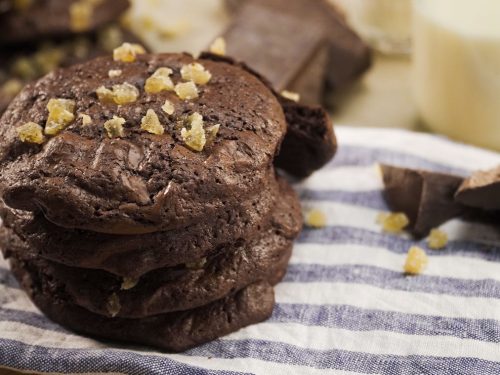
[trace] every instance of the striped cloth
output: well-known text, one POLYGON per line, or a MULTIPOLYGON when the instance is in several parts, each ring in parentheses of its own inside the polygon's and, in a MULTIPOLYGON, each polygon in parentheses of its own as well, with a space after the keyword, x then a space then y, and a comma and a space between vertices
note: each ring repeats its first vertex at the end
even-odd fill
MULTIPOLYGON (((27 299, 9 272, 5 261, 0 261, 0 366, 27 371, 59 373, 170 374, 351 374, 355 373, 406 374, 468 374, 487 375, 500 374, 500 229, 454 220, 442 226, 452 240, 444 251, 429 251, 429 265, 423 276, 409 277, 401 274, 407 248, 416 243, 408 237, 384 234, 376 224, 376 215, 387 208, 381 194, 381 180, 373 166, 377 162, 467 175, 472 170, 500 165, 500 155, 456 144, 438 137, 401 131, 338 127, 341 148, 334 162, 296 187, 306 208, 319 208, 327 214, 328 226, 320 230, 305 230, 297 241, 287 276, 276 290, 277 305, 271 319, 184 353, 172 355, 137 347, 129 347, 100 342, 70 333, 42 316, 27 299)), ((424 240, 417 245, 426 247, 424 240)))

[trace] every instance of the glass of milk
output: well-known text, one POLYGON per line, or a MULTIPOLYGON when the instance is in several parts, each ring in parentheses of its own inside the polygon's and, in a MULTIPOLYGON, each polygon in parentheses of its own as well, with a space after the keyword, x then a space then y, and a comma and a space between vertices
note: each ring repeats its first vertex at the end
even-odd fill
POLYGON ((500 150, 500 0, 415 0, 414 5, 413 59, 414 69, 414 86, 415 98, 423 121, 430 129, 458 140, 497 150, 500 150))
POLYGON ((350 22, 354 27, 373 47, 382 52, 392 54, 407 54, 410 50, 412 0, 331 0, 346 11, 350 22))

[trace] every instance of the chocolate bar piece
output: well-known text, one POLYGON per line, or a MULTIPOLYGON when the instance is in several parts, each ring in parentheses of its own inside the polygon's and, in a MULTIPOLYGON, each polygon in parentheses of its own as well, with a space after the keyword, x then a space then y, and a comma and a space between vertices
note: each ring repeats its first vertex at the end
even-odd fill
POLYGON ((500 210, 500 166, 491 170, 485 171, 479 171, 474 174, 463 182, 456 193, 455 198, 457 202, 467 206, 489 211, 500 210))
POLYGON ((269 87, 281 104, 287 121, 287 132, 283 141, 280 151, 275 160, 275 165, 296 178, 305 178, 322 167, 333 158, 337 150, 337 143, 332 123, 326 111, 321 106, 308 105, 290 100, 282 96, 273 89, 271 83, 264 77, 242 62, 238 62, 233 57, 222 56, 207 52, 203 52, 199 58, 212 60, 239 66, 258 78, 269 87))
MULTIPOLYGON (((268 78, 278 91, 285 89, 298 92, 308 98, 303 101, 311 104, 311 98, 305 95, 308 90, 303 86, 304 82, 314 82, 314 89, 321 93, 324 81, 329 88, 336 90, 352 82, 371 66, 371 53, 369 48, 347 24, 341 13, 325 0, 241 0, 232 4, 232 8, 238 8, 234 20, 223 36, 227 43, 227 53, 237 59, 245 61, 254 69, 268 78)), ((321 97, 316 93, 316 98, 321 97)))
POLYGON ((408 227, 412 234, 420 238, 426 236, 434 228, 453 218, 460 216, 464 211, 463 207, 454 200, 455 193, 463 181, 462 177, 427 171, 402 168, 386 165, 380 165, 385 188, 384 196, 391 210, 404 213, 408 216, 410 223, 408 227))

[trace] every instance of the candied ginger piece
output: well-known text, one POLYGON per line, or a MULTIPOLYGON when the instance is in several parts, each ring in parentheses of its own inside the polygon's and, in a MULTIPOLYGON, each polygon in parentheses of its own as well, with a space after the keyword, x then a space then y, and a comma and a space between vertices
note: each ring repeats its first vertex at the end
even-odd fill
POLYGON ((417 275, 423 272, 426 267, 428 263, 428 258, 424 250, 418 247, 414 246, 409 249, 406 260, 404 265, 404 269, 405 273, 412 275, 417 275))
POLYGON ((170 68, 164 67, 160 67, 146 80, 145 85, 145 89, 146 93, 151 94, 155 94, 164 91, 170 91, 174 90, 174 85, 170 77, 173 72, 170 68))
POLYGON ((21 126, 16 129, 20 140, 25 143, 42 144, 45 140, 43 133, 43 128, 39 124, 32 122, 28 122, 21 126))
POLYGON ((194 82, 195 84, 202 85, 207 84, 210 80, 212 76, 210 72, 206 70, 204 66, 199 63, 193 63, 182 66, 181 71, 181 75, 184 80, 194 82))
POLYGON ((156 113, 153 109, 148 109, 146 115, 142 118, 141 123, 141 129, 155 135, 160 135, 164 134, 164 127, 162 126, 156 113))

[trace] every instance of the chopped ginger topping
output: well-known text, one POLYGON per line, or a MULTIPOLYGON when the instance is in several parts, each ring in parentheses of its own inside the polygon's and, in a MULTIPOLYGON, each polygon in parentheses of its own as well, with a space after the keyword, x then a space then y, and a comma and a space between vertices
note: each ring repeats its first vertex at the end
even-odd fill
POLYGON ((139 280, 140 279, 134 278, 132 278, 124 277, 121 285, 121 289, 124 290, 129 290, 133 288, 138 284, 139 280))
POLYGON ((88 30, 91 26, 91 22, 94 10, 93 4, 88 1, 81 0, 71 4, 69 9, 70 17, 70 26, 72 31, 76 32, 80 32, 88 30))
POLYGON ((220 37, 219 37, 215 39, 215 40, 211 45, 209 49, 211 53, 218 55, 224 56, 226 53, 226 42, 224 38, 220 37))
POLYGON ((74 121, 75 117, 74 113, 76 104, 74 100, 64 99, 50 99, 47 105, 47 107, 49 114, 45 127, 44 131, 46 135, 56 135, 67 127, 70 123, 74 121))
POLYGON ((195 99, 198 97, 198 90, 194 82, 190 81, 188 82, 182 83, 178 83, 175 87, 175 91, 179 98, 184 100, 188 100, 195 99))
POLYGON ((164 134, 164 127, 162 126, 156 113, 153 109, 148 109, 146 115, 142 118, 141 125, 141 129, 148 132, 152 134, 160 135, 164 134))
POLYGON ((17 79, 10 79, 4 83, 1 88, 1 92, 9 98, 13 98, 15 96, 22 90, 23 86, 23 82, 17 79))
POLYGON ((120 61, 128 63, 133 62, 136 60, 137 55, 146 53, 145 48, 138 44, 124 43, 119 47, 115 48, 113 52, 113 57, 115 61, 120 61))
POLYGON ((84 126, 88 126, 92 124, 92 120, 90 116, 86 114, 81 113, 79 116, 82 120, 82 125, 84 126))
POLYGON ((12 73, 16 75, 25 80, 30 80, 38 76, 38 72, 36 64, 33 60, 26 57, 18 57, 12 64, 10 69, 12 73))
POLYGON ((404 269, 405 273, 412 275, 417 275, 423 272, 426 267, 428 263, 428 259, 426 254, 424 250, 418 247, 414 246, 409 249, 406 260, 404 265, 404 269))
POLYGON ((99 46, 103 48, 106 51, 112 52, 115 48, 119 46, 123 43, 124 39, 123 31, 118 27, 116 25, 112 25, 101 30, 98 34, 98 42, 99 46))
POLYGON ((284 97, 295 102, 299 102, 300 100, 300 94, 293 92, 285 90, 284 90, 279 94, 284 97))
POLYGON ((118 69, 113 70, 113 69, 108 71, 108 75, 110 78, 114 78, 118 77, 122 75, 122 70, 118 69))
POLYGON ((195 151, 202 151, 206 143, 206 136, 205 131, 203 127, 204 124, 202 116, 196 112, 188 117, 190 125, 190 129, 189 130, 183 127, 181 130, 181 136, 185 144, 191 149, 195 151))
POLYGON ((181 71, 181 75, 184 80, 188 81, 192 81, 196 84, 203 85, 209 82, 212 76, 210 72, 206 70, 204 66, 198 63, 193 63, 186 65, 182 66, 181 71))
POLYGON ((407 216, 403 213, 380 213, 377 219, 377 223, 381 224, 384 231, 390 233, 396 234, 401 232, 404 228, 408 226, 409 220, 407 216))
POLYGON ((42 144, 45 140, 43 133, 43 128, 39 124, 32 122, 28 122, 21 126, 16 129, 20 140, 23 142, 27 143, 42 144))
POLYGON ((106 306, 108 312, 111 317, 115 317, 120 312, 121 308, 121 304, 118 295, 115 293, 113 293, 108 300, 106 306))
POLYGON ((138 89, 134 86, 128 83, 113 85, 112 90, 108 89, 103 86, 99 87, 96 91, 96 93, 100 101, 104 103, 113 103, 118 105, 122 105, 131 103, 135 102, 138 98, 140 93, 138 89))
POLYGON ((324 228, 327 224, 327 218, 326 216, 321 210, 317 209, 313 209, 309 211, 308 211, 306 215, 305 220, 306 225, 312 228, 324 228))
POLYGON ((442 249, 447 246, 448 240, 448 235, 444 232, 438 229, 435 229, 431 230, 430 234, 427 240, 429 248, 436 250, 442 249))
POLYGON ((109 120, 104 123, 104 127, 106 131, 109 138, 122 137, 124 136, 124 130, 123 125, 127 122, 124 118, 113 116, 113 119, 109 120))
POLYGON ((166 114, 171 115, 175 112, 175 108, 173 103, 167 99, 162 107, 161 107, 162 109, 166 114))
POLYGON ((174 90, 174 85, 170 77, 173 72, 170 68, 164 67, 160 67, 146 80, 145 85, 145 89, 146 93, 151 94, 155 94, 164 91, 170 91, 174 90))

